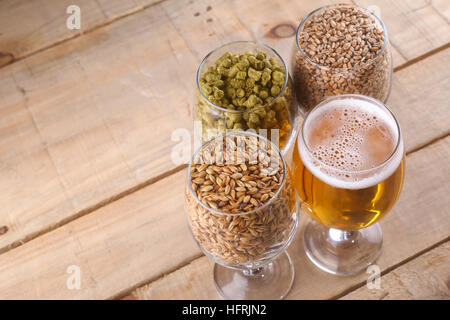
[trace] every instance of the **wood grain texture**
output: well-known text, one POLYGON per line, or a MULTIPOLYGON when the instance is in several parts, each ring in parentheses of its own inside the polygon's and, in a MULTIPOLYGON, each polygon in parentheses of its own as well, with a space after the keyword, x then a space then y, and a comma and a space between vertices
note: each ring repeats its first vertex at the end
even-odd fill
MULTIPOLYGON (((206 257, 199 258, 197 262, 181 267, 201 255, 186 225, 183 207, 183 191, 186 171, 182 171, 37 238, 19 247, 0 255, 0 299, 25 298, 94 298, 99 299, 116 297, 174 270, 175 272, 131 294, 131 298, 139 296, 142 291, 143 297, 155 299, 172 298, 198 298, 211 291, 212 271, 204 272, 210 263, 206 257), (82 288, 78 290, 67 290, 66 283, 68 276, 66 270, 69 265, 78 265, 82 273, 82 288), (166 289, 151 290, 156 285, 166 289), (192 288, 182 292, 183 288, 192 288)), ((379 264, 383 270, 426 248, 448 236, 450 230, 449 211, 450 198, 441 196, 450 192, 447 176, 441 173, 450 171, 450 137, 407 156, 407 173, 405 187, 397 206, 382 222, 385 245, 379 264)), ((348 278, 330 276, 322 272, 309 263, 304 253, 299 232, 289 250, 296 266, 296 281, 290 298, 329 298, 364 280, 364 275, 348 278)))
MULTIPOLYGON (((181 109, 190 98, 186 82, 189 72, 185 70, 182 75, 170 76, 183 70, 184 62, 195 59, 173 26, 164 23, 163 9, 157 6, 151 8, 154 27, 126 21, 115 23, 123 25, 123 34, 134 35, 135 39, 142 37, 142 41, 133 42, 136 53, 130 52, 126 45, 104 34, 93 32, 98 41, 94 43, 92 38, 81 38, 73 41, 73 51, 40 54, 1 70, 0 87, 0 142, 1 160, 0 203, 3 209, 0 213, 0 226, 6 226, 9 230, 0 236, 0 249, 6 249, 74 217, 108 199, 175 167, 171 160, 171 149, 177 142, 169 142, 173 128, 190 127, 190 108, 181 109), (159 30, 164 27, 164 34, 170 34, 171 41, 157 51, 151 51, 156 60, 150 57, 150 50, 143 38, 152 30, 155 38, 162 40, 159 30), (183 60, 164 54, 173 48, 185 53, 183 60), (104 64, 98 64, 98 51, 108 51, 103 60, 104 64), (156 77, 151 69, 169 74, 156 77), (165 104, 166 100, 173 101, 170 105, 165 104)), ((411 150, 449 131, 450 119, 448 105, 450 82, 450 69, 440 67, 450 62, 450 50, 446 49, 394 74, 393 87, 389 104, 398 115, 403 128, 407 149, 411 150)))
POLYGON ((175 272, 170 273, 159 279, 147 285, 141 286, 122 299, 127 300, 143 300, 170 299, 179 300, 188 299, 211 300, 217 300, 222 298, 217 292, 212 274, 214 265, 213 260, 203 257, 193 261, 175 272))
MULTIPOLYGON (((0 69, 0 241, 0 252, 63 224, 160 175, 177 167, 170 160, 171 149, 177 142, 170 140, 173 128, 191 128, 193 74, 200 60, 209 50, 224 42, 255 37, 288 54, 292 37, 273 37, 274 28, 305 14, 313 8, 310 2, 305 6, 293 1, 261 1, 251 11, 251 2, 198 1, 194 2, 168 0, 74 39, 0 69)), ((168 186, 158 184, 142 193, 133 194, 51 232, 0 256, 0 279, 6 289, 0 293, 40 297, 109 297, 169 271, 200 253, 189 241, 180 221, 181 199, 164 202, 169 206, 157 231, 152 226, 136 231, 133 219, 144 213, 137 211, 156 206, 162 197, 159 193, 175 194, 183 183, 181 173, 174 176, 177 180, 168 186), (132 233, 131 245, 138 247, 143 239, 159 242, 162 234, 168 234, 166 252, 175 244, 181 244, 179 253, 171 259, 158 261, 159 251, 149 251, 137 263, 139 270, 127 264, 103 273, 103 265, 115 260, 115 268, 120 266, 116 254, 123 261, 134 260, 139 251, 122 252, 121 244, 111 250, 116 238, 126 239, 132 233), (88 275, 86 291, 76 292, 65 289, 65 267, 74 262, 82 264, 88 275), (174 236, 171 224, 164 221, 174 212, 179 213, 174 236), (128 205, 137 199, 143 202, 139 208, 128 205), (33 290, 26 290, 23 284, 32 283, 33 290), (118 227, 112 222, 117 218, 123 224, 118 227), (54 261, 59 262, 44 271, 54 261), (77 241, 86 244, 80 247, 77 241)), ((442 67, 442 61, 449 61, 449 49, 400 71, 396 77, 390 103, 398 115, 403 126, 408 150, 443 135, 448 128, 449 70, 442 67), (420 112, 420 116, 411 113, 411 106, 420 112), (416 127, 425 123, 421 131, 418 135, 416 127), (431 94, 433 103, 422 103, 429 100, 431 94), (437 81, 440 86, 429 86, 437 81)), ((153 209, 146 218, 159 217, 161 209, 153 209)))
POLYGON ((183 195, 185 171, 173 175, 111 204, 14 249, 0 255, 0 299, 102 299, 109 298, 135 285, 171 270, 199 256, 199 250, 196 246, 186 227, 183 206, 183 195), (66 285, 68 277, 67 268, 72 265, 79 266, 81 273, 81 290, 69 290, 66 285))
MULTIPOLYGON (((274 29, 287 21, 296 25, 295 18, 304 15, 320 3, 301 5, 294 1, 284 0, 280 2, 262 1, 251 10, 251 2, 198 1, 194 2, 168 0, 133 15, 1 69, 0 74, 0 134, 1 162, 0 203, 4 209, 0 214, 0 226, 8 227, 8 232, 0 236, 0 251, 32 238, 90 210, 177 166, 171 160, 171 149, 179 142, 170 140, 174 128, 191 128, 193 75, 200 60, 205 53, 222 43, 233 40, 257 38, 269 43, 287 55, 292 45, 293 35, 283 38, 274 29)), ((440 59, 449 60, 446 51, 429 64, 416 84, 414 71, 406 78, 405 88, 394 83, 394 92, 404 92, 414 108, 439 126, 428 127, 419 135, 405 131, 407 146, 413 146, 441 134, 446 120, 444 103, 447 99, 448 90, 441 91, 441 86, 427 86, 437 79, 448 89, 449 68, 440 68, 440 59), (421 105, 421 100, 431 95, 434 104, 421 105)), ((394 111, 405 96, 392 94, 394 111)), ((422 125, 430 122, 418 121, 422 125)))
POLYGON ((437 13, 443 17, 443 19, 447 21, 447 23, 450 23, 450 6, 447 0, 431 0, 433 1, 429 1, 429 5, 437 11, 437 13))
MULTIPOLYGON (((254 0, 242 1, 232 1, 209 0, 192 2, 182 1, 167 1, 161 4, 165 9, 172 22, 181 33, 187 44, 197 56, 203 56, 214 48, 230 41, 243 40, 250 40, 261 41, 275 48, 288 63, 290 63, 291 51, 295 43, 295 36, 299 22, 310 12, 322 6, 339 3, 351 3, 351 0, 321 0, 300 2, 291 0, 265 1, 254 0), (204 37, 198 37, 199 34, 207 35, 206 42, 204 37), (211 10, 204 10, 210 6, 211 10), (192 21, 192 15, 196 18, 192 21)), ((394 66, 399 66, 406 61, 394 46, 392 50, 394 66)))
POLYGON ((161 0, 100 0, 96 1, 88 0, 36 0, 32 1, 22 0, 1 0, 0 5, 0 67, 58 43, 89 31, 95 28, 142 9, 161 0), (69 30, 66 26, 66 21, 69 16, 66 12, 67 7, 71 5, 79 5, 81 13, 81 24, 79 30, 69 30))
POLYGON ((0 202, 4 209, 0 215, 0 225, 8 225, 9 231, 0 237, 0 249, 39 231, 52 226, 77 213, 82 211, 175 167, 170 158, 172 130, 190 126, 188 81, 183 80, 191 77, 196 62, 188 60, 190 56, 173 26, 168 24, 162 8, 157 6, 138 14, 136 18, 123 20, 107 27, 53 49, 1 69, 0 99, 1 125, 1 178, 0 189, 4 190, 0 202), (179 59, 169 52, 183 52, 183 59, 179 59), (154 47, 148 39, 159 42, 160 46, 154 47), (182 67, 187 64, 189 72, 182 67))
MULTIPOLYGON (((381 222, 384 240, 383 254, 377 263, 382 271, 393 266, 414 254, 448 237, 450 233, 450 222, 448 218, 450 201, 449 197, 442 197, 450 192, 450 185, 448 181, 448 175, 442 174, 450 171, 450 163, 446 160, 450 155, 450 137, 414 153, 407 157, 406 164, 406 176, 405 185, 400 199, 392 211, 381 222)), ((212 275, 212 262, 206 257, 202 257, 166 276, 137 289, 125 298, 130 299, 215 299, 219 298, 214 285, 212 275)), ((293 288, 287 299, 327 299, 335 297, 356 285, 364 283, 369 275, 364 273, 356 276, 346 277, 339 277, 328 274, 315 267, 307 258, 303 248, 301 233, 299 229, 288 251, 294 263, 296 275, 293 288)), ((303 214, 300 219, 300 230, 309 218, 303 214)))
POLYGON ((341 298, 345 300, 354 300, 352 299, 366 300, 370 299, 375 300, 412 299, 429 299, 450 300, 450 242, 446 242, 430 251, 407 263, 380 278, 380 289, 368 289, 366 285, 341 298))
POLYGON ((446 49, 431 56, 393 74, 393 79, 391 93, 387 103, 390 108, 397 116, 401 125, 405 140, 407 150, 415 149, 426 144, 435 137, 440 137, 444 136, 450 132, 450 110, 448 98, 443 98, 450 90, 450 68, 443 68, 444 65, 450 65, 450 49, 446 49), (442 69, 449 69, 443 72, 442 69))

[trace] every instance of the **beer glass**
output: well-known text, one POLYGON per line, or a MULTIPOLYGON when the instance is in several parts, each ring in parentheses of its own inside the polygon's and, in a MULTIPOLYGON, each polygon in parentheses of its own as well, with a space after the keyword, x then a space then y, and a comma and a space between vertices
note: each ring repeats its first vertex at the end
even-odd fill
POLYGON ((391 210, 398 198, 403 184, 405 162, 403 141, 399 125, 393 113, 381 102, 373 98, 361 95, 347 94, 329 97, 314 108, 305 118, 294 151, 294 171, 296 188, 302 207, 312 218, 303 228, 303 240, 307 255, 314 264, 323 270, 335 274, 353 274, 363 271, 380 256, 382 245, 382 233, 378 221, 391 210))

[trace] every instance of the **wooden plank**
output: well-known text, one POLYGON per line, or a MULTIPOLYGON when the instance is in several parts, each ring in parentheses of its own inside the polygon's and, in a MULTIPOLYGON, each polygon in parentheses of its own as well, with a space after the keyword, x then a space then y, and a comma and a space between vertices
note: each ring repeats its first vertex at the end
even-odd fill
MULTIPOLYGON (((30 239, 133 189, 136 185, 148 183, 162 173, 176 168, 170 157, 172 148, 177 142, 170 141, 174 128, 191 128, 191 103, 195 69, 203 55, 217 45, 226 41, 256 37, 282 49, 290 39, 271 37, 270 30, 285 22, 284 12, 300 17, 312 9, 284 0, 278 4, 271 1, 259 2, 255 10, 245 10, 249 3, 213 1, 195 2, 167 0, 119 21, 0 69, 0 189, 0 230, 0 253, 11 246, 30 239), (210 30, 206 38, 201 30, 210 30)), ((449 69, 440 66, 448 61, 450 52, 446 50, 400 72, 412 72, 405 84, 406 88, 397 87, 391 98, 399 103, 393 109, 399 112, 402 123, 411 117, 410 104, 421 112, 420 123, 433 123, 418 135, 414 126, 404 129, 408 149, 443 134, 448 118, 447 109, 449 69), (438 79, 440 84, 426 90, 422 88, 438 79), (407 97, 401 94, 395 99, 395 92, 406 93, 407 97), (432 104, 421 102, 430 100, 432 94, 432 104)))
MULTIPOLYGON (((120 0, 102 1, 77 0, 25 1, 4 0, 0 4, 0 37, 0 66, 21 58, 65 40, 84 33, 127 15, 132 14, 162 0, 148 0, 124 1, 120 0), (65 9, 72 4, 78 5, 81 9, 82 15, 82 26, 80 30, 67 30, 66 25, 67 14, 65 9), (14 22, 21 20, 20 25, 14 22)), ((422 39, 426 41, 434 39, 433 45, 440 46, 448 40, 447 36, 448 12, 450 8, 448 2, 442 1, 433 4, 418 0, 411 5, 410 1, 396 1, 395 6, 393 1, 384 1, 376 3, 382 13, 388 11, 391 15, 387 19, 389 29, 401 33, 408 39, 422 39), (425 20, 424 25, 412 30, 403 26, 413 21, 416 25, 418 18, 425 20), (411 12, 418 12, 418 16, 409 19, 411 12), (439 36, 436 41, 436 36, 434 27, 440 32, 439 36), (442 19, 437 18, 442 15, 442 19)), ((259 39, 268 36, 269 43, 271 37, 277 38, 277 32, 270 32, 276 29, 277 24, 270 23, 270 21, 280 22, 288 17, 294 28, 305 13, 325 4, 341 1, 333 0, 308 1, 301 5, 290 0, 272 4, 268 0, 257 4, 253 1, 241 2, 235 1, 231 6, 238 9, 237 15, 244 13, 243 17, 246 25, 257 24, 250 30, 259 39), (250 11, 260 13, 252 16, 245 14, 250 11), (266 18, 261 25, 261 16, 266 18)), ((412 53, 409 59, 414 58, 430 49, 426 46, 415 46, 411 44, 407 49, 400 48, 406 52, 417 51, 412 53)), ((395 66, 407 61, 395 48, 393 52, 395 66)), ((356 1, 360 5, 373 7, 373 3, 369 1, 356 1)), ((282 37, 286 37, 289 28, 281 30, 282 37)), ((395 38, 394 44, 400 43, 401 48, 405 44, 395 38)), ((290 41, 281 41, 288 43, 289 50, 291 46, 290 41)), ((181 6, 185 6, 186 2, 180 1, 181 6)), ((289 51, 281 50, 282 54, 289 51)))
POLYGON ((371 300, 416 299, 431 299, 435 300, 440 299, 450 300, 450 242, 447 242, 403 265, 380 278, 380 288, 369 289, 365 285, 340 299, 346 300, 353 299, 364 300, 373 299, 371 300))
MULTIPOLYGON (((63 0, 39 1, 22 1, 5 0, 0 3, 0 35, 0 66, 29 55, 44 48, 86 32, 122 17, 138 11, 162 0, 114 1, 63 0), (67 30, 66 25, 66 8, 72 4, 78 5, 82 11, 82 28, 78 30, 67 30), (22 21, 19 25, 14 22, 18 20, 22 21)), ((450 7, 447 1, 438 1, 430 2, 422 0, 413 1, 384 1, 376 3, 382 13, 387 12, 391 14, 386 19, 389 30, 393 30, 395 35, 393 41, 396 48, 398 43, 409 59, 414 58, 430 50, 429 45, 422 45, 428 41, 436 47, 448 42, 448 25, 450 7), (410 41, 398 41, 398 32, 409 40, 422 41, 416 46, 410 41), (417 26, 414 30, 404 27, 406 23, 409 27, 411 20, 416 24, 420 21, 424 21, 423 25, 417 26), (418 16, 411 16, 412 12, 418 16), (404 44, 409 47, 403 49, 404 44)), ((270 32, 276 29, 276 24, 267 23, 276 18, 279 22, 289 16, 294 28, 300 19, 299 13, 304 13, 331 2, 340 2, 334 0, 328 1, 324 0, 302 3, 301 6, 290 0, 282 3, 271 4, 267 1, 257 5, 253 1, 241 2, 236 2, 232 5, 239 9, 238 16, 241 12, 256 11, 261 13, 247 18, 244 13, 245 24, 251 25, 256 22, 252 30, 253 35, 260 39, 264 36, 277 38, 277 32, 270 32), (260 16, 267 18, 262 25, 260 16), (266 29, 269 25, 273 29, 266 29), (265 10, 267 8, 276 10, 265 10)), ((395 48, 393 52, 395 66, 407 61, 395 48)), ((356 3, 363 6, 373 6, 373 2, 361 0, 356 3)), ((279 33, 286 35, 289 30, 285 28, 279 33)), ((282 54, 289 51, 281 50, 282 54)))
POLYGON ((0 226, 6 226, 10 231, 0 236, 0 248, 4 248, 40 231, 51 227, 78 213, 175 167, 170 158, 171 149, 175 142, 171 143, 171 133, 176 128, 189 127, 191 121, 188 106, 191 98, 186 79, 191 79, 195 62, 174 27, 169 23, 161 6, 155 6, 136 15, 52 49, 0 69, 0 87, 1 137, 0 200, 3 209, 0 215, 0 226), (177 51, 183 55, 180 61, 177 51))
POLYGON ((13 299, 21 297, 25 299, 101 299, 108 298, 145 280, 168 271, 199 255, 199 251, 189 234, 185 222, 183 206, 183 196, 185 172, 183 171, 160 181, 96 211, 89 215, 78 219, 0 256, 0 299, 13 299), (66 285, 68 277, 67 268, 72 265, 79 266, 81 274, 81 290, 69 290, 66 285))
POLYGON ((405 140, 407 150, 411 150, 419 147, 429 142, 432 137, 441 137, 450 132, 450 112, 449 103, 440 97, 450 91, 450 70, 442 72, 442 65, 450 65, 450 49, 446 49, 409 67, 394 73, 391 92, 387 104, 398 118, 402 128, 405 140))
MULTIPOLYGON (((251 0, 249 1, 199 1, 191 3, 184 1, 168 1, 162 4, 166 10, 171 20, 178 30, 183 30, 183 37, 188 45, 197 56, 203 56, 214 48, 230 41, 241 40, 258 40, 268 44, 277 50, 289 64, 295 39, 295 35, 299 23, 307 14, 315 9, 325 5, 339 3, 350 3, 350 0, 328 0, 306 1, 299 2, 291 0, 265 1, 251 0), (207 33, 207 38, 200 37, 197 35, 207 33), (199 14, 196 20, 192 20, 192 16, 199 14), (208 6, 212 7, 209 11, 205 10, 208 6)), ((398 52, 396 48, 392 48, 394 66, 402 65, 406 60, 398 52)))
POLYGON ((213 1, 209 0, 192 2, 182 1, 168 1, 162 4, 170 19, 178 30, 183 30, 183 37, 196 56, 203 56, 216 47, 231 41, 242 40, 259 40, 275 48, 283 57, 286 61, 290 60, 291 50, 295 44, 295 35, 299 23, 306 14, 317 8, 328 4, 346 2, 350 1, 328 0, 306 1, 300 2, 291 0, 265 1, 252 0, 248 1, 213 1), (207 34, 207 38, 198 36, 201 34, 207 34), (210 7, 208 11, 204 9, 210 7), (193 15, 197 19, 192 19, 193 15))
POLYGON ((0 67, 37 51, 86 32, 121 17, 143 9, 145 7, 162 0, 101 0, 97 1, 87 0, 2 0, 0 4, 0 67), (66 25, 66 21, 69 16, 66 12, 67 6, 76 5, 80 7, 81 29, 69 30, 66 25))
MULTIPOLYGON (((7 67, 0 71, 0 112, 0 142, 1 160, 0 203, 3 209, 0 213, 0 226, 9 230, 0 236, 0 250, 27 239, 97 205, 97 204, 176 166, 171 162, 170 153, 175 142, 170 142, 172 129, 190 126, 189 109, 184 106, 190 102, 188 79, 192 75, 195 59, 174 27, 164 21, 164 9, 157 5, 131 21, 118 22, 114 25, 136 41, 132 41, 133 53, 126 49, 127 43, 119 43, 118 38, 99 32, 92 32, 98 38, 84 37, 72 42, 73 48, 60 51, 55 49, 7 67), (172 41, 154 50, 144 39, 150 31, 155 41, 163 42, 162 34, 168 35, 172 41), (183 61, 167 53, 171 50, 182 52, 183 61), (98 51, 107 51, 102 60, 105 64, 98 64, 98 51), (148 14, 154 24, 146 26, 138 17, 148 20, 148 14), (148 70, 161 70, 162 75, 157 78, 149 76, 154 72, 148 70), (150 50, 155 58, 148 62, 150 50), (187 108, 181 112, 174 112, 175 108, 187 108)), ((450 50, 444 50, 395 74, 392 92, 389 102, 403 126, 407 149, 415 148, 448 131, 450 121, 447 105, 450 86, 450 71, 440 65, 450 63, 450 50)))
MULTIPOLYGON (((377 263, 382 271, 390 267, 418 252, 449 236, 450 232, 449 210, 450 198, 446 196, 450 191, 450 186, 447 175, 442 173, 450 172, 450 164, 447 160, 450 155, 450 136, 441 141, 416 152, 407 157, 405 185, 400 199, 392 212, 381 221, 384 239, 384 247, 382 256, 377 263)), ((213 263, 206 257, 202 257, 166 276, 137 289, 125 298, 130 299, 215 299, 219 298, 213 283, 212 268, 213 263)), ((356 276, 346 277, 339 277, 328 274, 315 267, 305 255, 300 232, 297 232, 293 242, 288 250, 295 265, 296 276, 293 288, 287 299, 327 299, 336 296, 355 285, 366 281, 368 275, 364 273, 356 276)), ((305 224, 307 217, 301 216, 300 228, 305 224)))
POLYGON ((215 263, 210 259, 203 257, 193 261, 187 265, 147 285, 141 286, 122 299, 127 300, 149 300, 164 299, 185 300, 183 299, 215 300, 222 299, 218 293, 215 286, 213 277, 211 275, 215 263))
MULTIPOLYGON (((185 174, 184 170, 35 239, 15 249, 0 255, 0 299, 23 298, 107 298, 114 297, 180 267, 177 271, 133 293, 131 297, 140 297, 138 292, 142 292, 144 298, 214 298, 211 282, 212 273, 206 256, 184 267, 182 265, 200 256, 200 252, 187 229, 183 209, 183 193, 185 174), (68 290, 66 286, 68 275, 65 271, 70 264, 80 267, 82 277, 80 290, 68 290), (166 289, 151 290, 155 286, 166 289)), ((382 221, 385 243, 384 252, 379 264, 382 269, 389 267, 424 249, 448 236, 450 229, 449 212, 450 198, 445 196, 450 192, 450 186, 445 172, 450 172, 450 136, 439 142, 431 145, 408 156, 406 182, 401 198, 393 212, 382 221)), ((289 250, 296 266, 297 278, 290 298, 328 298, 341 292, 351 286, 364 280, 364 275, 350 278, 336 277, 325 274, 310 264, 304 254, 299 232, 289 250)))

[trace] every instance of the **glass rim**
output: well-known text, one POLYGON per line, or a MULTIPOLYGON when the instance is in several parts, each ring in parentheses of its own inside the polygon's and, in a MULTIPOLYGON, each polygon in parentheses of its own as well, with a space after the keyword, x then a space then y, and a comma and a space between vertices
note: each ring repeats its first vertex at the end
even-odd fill
POLYGON ((190 192, 198 203, 206 209, 214 214, 220 215, 241 216, 245 216, 259 211, 265 208, 271 204, 278 196, 284 186, 286 178, 286 166, 284 158, 280 150, 276 145, 266 138, 262 136, 252 132, 238 131, 229 131, 224 134, 214 137, 202 144, 200 148, 194 152, 193 156, 192 156, 188 166, 187 182, 189 187, 190 192), (273 196, 267 202, 260 206, 247 212, 234 213, 226 212, 222 212, 210 207, 202 202, 197 196, 195 192, 192 187, 191 174, 191 168, 193 163, 195 159, 198 155, 204 148, 215 140, 220 138, 222 139, 232 135, 239 136, 251 136, 256 137, 263 140, 267 143, 267 141, 276 152, 281 160, 283 169, 283 175, 281 181, 280 186, 273 196))
POLYGON ((285 61, 277 51, 271 47, 263 43, 256 41, 238 40, 240 41, 235 41, 229 42, 218 47, 208 53, 202 60, 197 70, 196 78, 197 88, 201 95, 208 104, 210 108, 216 109, 228 113, 235 113, 242 114, 247 112, 251 112, 257 109, 266 107, 271 104, 276 100, 283 95, 286 89, 288 81, 289 74, 287 66, 285 61), (210 56, 219 50, 225 47, 235 44, 240 44, 238 43, 247 44, 255 44, 253 45, 264 47, 275 54, 279 58, 283 65, 285 72, 285 80, 283 86, 280 91, 278 95, 268 102, 260 106, 255 106, 250 109, 241 111, 242 110, 232 110, 224 108, 215 104, 208 99, 203 92, 200 86, 200 73, 204 64, 210 56))
MULTIPOLYGON (((301 128, 301 132, 303 143, 310 156, 321 165, 335 172, 341 173, 354 174, 362 174, 374 171, 384 166, 392 160, 397 153, 402 141, 402 135, 400 126, 398 122, 397 118, 390 108, 380 101, 372 97, 367 96, 359 94, 341 94, 328 97, 322 101, 309 112, 306 116, 302 124, 301 128), (397 140, 395 147, 390 155, 384 160, 379 164, 375 166, 368 169, 360 170, 344 170, 336 168, 325 163, 314 156, 307 143, 305 139, 305 126, 311 114, 316 110, 322 107, 328 103, 333 100, 340 100, 350 98, 355 99, 364 100, 368 101, 377 106, 383 108, 387 111, 386 113, 392 117, 395 123, 396 127, 396 131, 398 135, 397 140)), ((298 149, 297 152, 300 153, 298 149)))
POLYGON ((386 48, 388 43, 388 34, 387 29, 383 21, 374 13, 367 9, 357 5, 353 4, 347 4, 331 4, 320 7, 312 11, 305 16, 300 23, 297 29, 296 36, 296 41, 297 47, 303 56, 313 65, 318 68, 328 70, 348 70, 357 69, 358 67, 370 65, 374 61, 379 58, 386 48), (306 54, 300 44, 299 40, 299 35, 302 28, 305 23, 313 16, 318 12, 330 8, 336 8, 339 7, 354 7, 362 10, 371 16, 373 16, 380 24, 382 28, 384 35, 384 41, 383 45, 381 49, 376 56, 367 62, 353 66, 350 68, 345 68, 341 67, 339 68, 328 66, 323 65, 315 62, 306 54))

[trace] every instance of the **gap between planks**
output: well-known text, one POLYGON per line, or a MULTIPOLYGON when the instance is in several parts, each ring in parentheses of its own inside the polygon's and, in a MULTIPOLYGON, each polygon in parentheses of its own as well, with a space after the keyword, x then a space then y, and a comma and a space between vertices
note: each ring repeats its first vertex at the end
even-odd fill
POLYGON ((0 255, 16 248, 22 245, 47 233, 55 230, 67 224, 88 214, 123 198, 158 181, 163 179, 184 169, 187 168, 187 164, 183 164, 176 167, 170 170, 166 171, 161 174, 151 178, 131 188, 125 190, 117 194, 103 200, 99 202, 94 205, 80 211, 71 216, 64 219, 54 224, 47 228, 39 230, 39 231, 24 238, 16 241, 12 243, 8 246, 0 249, 0 255))
POLYGON ((448 48, 450 48, 450 42, 427 52, 415 58, 411 59, 400 65, 394 68, 393 67, 393 72, 396 72, 406 68, 409 66, 414 64, 429 57, 442 51, 448 48))
MULTIPOLYGON (((145 281, 141 281, 140 283, 133 286, 114 295, 105 300, 121 300, 130 295, 137 289, 143 286, 148 285, 161 279, 170 274, 178 271, 186 266, 205 256, 201 253, 183 262, 161 274, 145 281)), ((450 236, 422 250, 411 256, 392 266, 387 268, 381 272, 380 277, 384 276, 388 274, 398 268, 419 257, 449 241, 450 241, 450 236)), ((327 299, 329 300, 335 300, 339 299, 360 288, 364 286, 366 282, 362 281, 362 282, 356 284, 338 294, 327 299)))
POLYGON ((172 273, 176 272, 184 267, 189 264, 198 259, 203 257, 205 255, 202 253, 198 253, 198 254, 179 263, 171 268, 168 269, 164 272, 149 279, 140 282, 136 284, 129 288, 123 290, 104 300, 121 300, 125 297, 129 295, 135 290, 143 286, 156 281, 172 273))
MULTIPOLYGON (((444 244, 450 240, 450 236, 418 252, 396 264, 391 266, 387 268, 381 272, 380 277, 384 276, 388 274, 398 268, 423 255, 432 250, 444 244)), ((338 294, 334 296, 329 298, 329 300, 337 300, 364 286, 367 283, 364 281, 354 285, 338 294)))
POLYGON ((107 26, 123 19, 127 17, 142 11, 166 1, 167 0, 158 0, 158 1, 145 5, 135 9, 128 12, 124 12, 123 14, 110 19, 106 19, 98 23, 93 25, 89 28, 78 33, 63 39, 58 40, 51 44, 35 50, 28 53, 22 56, 17 58, 12 55, 12 60, 2 65, 0 65, 0 69, 4 67, 12 64, 32 56, 39 53, 43 52, 58 46, 72 40, 84 35, 88 34, 94 31, 107 26))
MULTIPOLYGON (((140 7, 108 20, 107 19, 91 27, 86 30, 72 36, 68 36, 67 38, 57 41, 49 45, 36 50, 17 58, 12 57, 11 61, 5 64, 0 65, 0 69, 3 67, 7 66, 37 54, 53 48, 72 40, 84 35, 88 34, 94 31, 107 26, 146 9, 151 7, 162 3, 167 0, 157 0, 156 2, 140 7)), ((432 55, 437 53, 450 47, 450 43, 446 43, 448 44, 443 45, 413 59, 409 60, 393 69, 394 72, 401 70, 432 55)), ((396 48, 400 55, 406 60, 407 60, 405 56, 396 48)), ((351 0, 353 4, 357 5, 355 1, 351 0)), ((394 46, 391 42, 390 46, 394 46)), ((255 38, 252 33, 252 38, 255 38)), ((251 31, 248 27, 247 30, 251 31)))
MULTIPOLYGON (((75 220, 114 202, 127 196, 137 191, 161 180, 186 168, 187 168, 187 164, 183 164, 149 179, 135 186, 103 200, 94 205, 80 211, 71 216, 60 221, 47 228, 42 229, 37 232, 23 238, 12 243, 8 246, 0 249, 0 255, 16 248, 45 234, 55 230, 75 220)), ((397 72, 446 49, 450 47, 450 43, 437 48, 394 68, 393 72, 397 72)), ((450 133, 450 129, 447 132, 424 143, 407 152, 406 155, 416 152, 440 140, 446 138, 450 133)), ((140 10, 142 10, 167 0, 162 0, 151 4, 140 10)), ((126 16, 124 15, 114 20, 115 21, 126 16)), ((193 259, 185 264, 187 264, 196 259, 193 259)), ((89 32, 95 30, 91 28, 89 32)), ((107 25, 106 23, 101 26, 107 25)), ((64 43, 67 40, 63 40, 64 43)), ((114 21, 107 23, 109 24, 114 21)))

